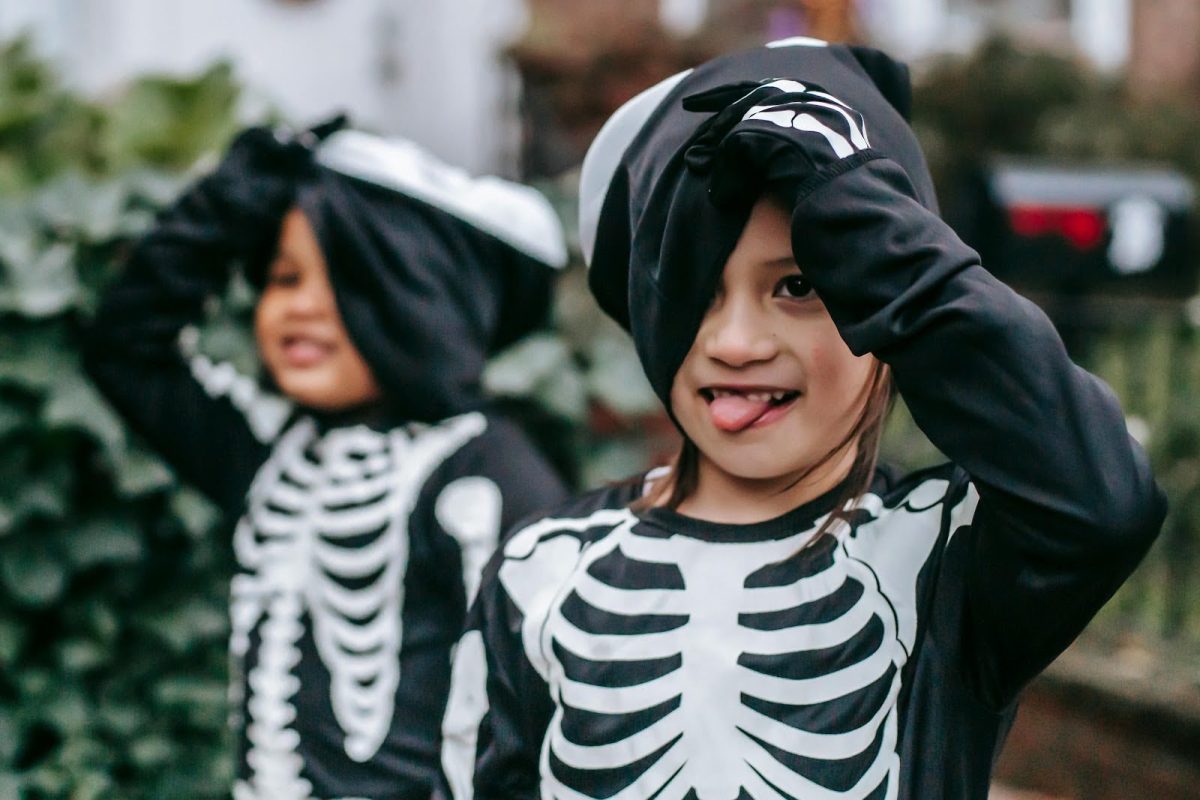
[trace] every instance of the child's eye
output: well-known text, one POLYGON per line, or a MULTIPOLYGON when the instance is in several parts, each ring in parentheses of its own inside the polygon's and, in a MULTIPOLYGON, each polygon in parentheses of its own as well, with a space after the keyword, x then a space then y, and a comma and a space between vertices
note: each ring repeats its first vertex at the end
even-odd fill
POLYGON ((812 293, 812 284, 801 275, 800 274, 790 275, 780 280, 776 285, 774 291, 773 296, 797 299, 807 299, 812 293))

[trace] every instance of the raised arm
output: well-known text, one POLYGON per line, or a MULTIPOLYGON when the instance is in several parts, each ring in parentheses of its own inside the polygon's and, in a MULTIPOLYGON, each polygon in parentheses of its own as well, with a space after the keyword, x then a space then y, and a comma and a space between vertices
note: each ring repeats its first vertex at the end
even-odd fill
POLYGON ((182 475, 228 510, 237 507, 276 430, 282 409, 261 396, 254 380, 236 375, 228 365, 215 365, 201 357, 190 357, 181 351, 181 331, 202 319, 205 303, 225 288, 234 258, 265 257, 273 245, 281 218, 291 201, 294 174, 308 153, 298 145, 281 143, 268 129, 256 128, 241 133, 216 171, 193 184, 173 205, 161 213, 154 228, 134 245, 123 273, 109 289, 85 336, 85 363, 96 384, 128 421, 182 475))
POLYGON ((838 132, 852 117, 825 98, 787 94, 759 99, 726 140, 735 163, 756 165, 791 207, 794 254, 853 352, 872 353, 887 364, 916 422, 937 447, 970 475, 981 497, 973 518, 961 520, 965 569, 962 653, 965 677, 982 701, 1001 707, 1075 637, 1133 569, 1161 527, 1166 500, 1152 478, 1146 455, 1127 433, 1123 414, 1110 388, 1071 361, 1053 325, 1038 308, 992 277, 937 214, 921 205, 904 170, 851 135, 836 150, 827 136, 780 125, 762 106, 810 116, 838 132))

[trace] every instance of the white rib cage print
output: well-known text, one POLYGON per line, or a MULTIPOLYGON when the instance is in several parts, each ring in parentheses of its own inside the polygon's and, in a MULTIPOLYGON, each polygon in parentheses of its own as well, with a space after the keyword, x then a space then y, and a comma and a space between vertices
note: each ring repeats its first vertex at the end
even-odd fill
POLYGON ((886 800, 898 794, 897 697, 915 633, 915 579, 937 537, 946 481, 924 483, 899 509, 884 509, 877 496, 864 497, 853 535, 844 524, 803 550, 816 527, 778 540, 725 543, 656 535, 625 510, 605 510, 583 520, 547 520, 519 533, 508 544, 500 577, 506 591, 525 615, 524 638, 528 659, 547 682, 557 707, 542 747, 541 766, 543 800, 691 800, 886 800), (559 534, 616 523, 608 535, 582 549, 574 536, 559 534), (870 565, 874 550, 886 551, 895 568, 882 574, 870 565))
POLYGON ((380 433, 365 427, 335 429, 320 437, 312 420, 302 420, 284 434, 249 492, 247 511, 234 532, 235 553, 242 573, 235 576, 232 587, 232 654, 238 664, 248 655, 251 632, 258 626, 260 644, 255 665, 248 677, 247 761, 253 777, 239 786, 240 797, 309 798, 312 787, 303 777, 292 699, 301 687, 293 671, 301 656, 298 644, 304 632, 301 615, 308 614, 318 655, 330 674, 330 698, 337 723, 344 730, 346 756, 359 762, 372 758, 385 739, 393 723, 394 699, 400 676, 401 619, 409 545, 407 523, 420 490, 434 469, 487 426, 482 414, 468 414, 433 427, 380 433))

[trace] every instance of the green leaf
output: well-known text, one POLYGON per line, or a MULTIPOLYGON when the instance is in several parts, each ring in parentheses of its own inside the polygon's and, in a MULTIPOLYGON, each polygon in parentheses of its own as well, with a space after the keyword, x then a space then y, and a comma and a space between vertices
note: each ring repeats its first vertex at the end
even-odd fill
POLYGON ((107 795, 113 787, 113 782, 108 776, 102 773, 93 771, 87 771, 77 775, 68 800, 97 800, 107 795))
MULTIPOLYGON (((22 789, 24 782, 19 775, 0 769, 0 800, 22 800, 23 794, 22 789)), ((0 740, 0 749, 3 748, 2 740, 0 740)))
POLYGON ((225 707, 228 701, 228 685, 223 681, 184 677, 163 679, 156 687, 156 700, 164 706, 181 707, 225 707))
POLYGON ((34 201, 34 210, 48 226, 59 230, 60 234, 71 233, 88 242, 103 242, 118 237, 122 231, 122 218, 126 202, 126 186, 120 181, 89 182, 76 172, 70 172, 56 179, 40 191, 34 201))
POLYGON ((50 395, 42 410, 43 421, 51 428, 74 428, 88 432, 100 442, 111 465, 121 458, 126 445, 125 429, 121 421, 90 383, 79 372, 71 371, 64 374, 51 388, 50 395))
POLYGON ((29 415, 21 408, 15 404, 6 401, 0 397, 0 439, 23 428, 29 422, 29 415))
POLYGON ((109 662, 109 651, 95 642, 85 639, 73 639, 61 643, 58 649, 59 653, 59 661, 65 673, 73 675, 92 670, 109 662))
POLYGON ((155 768, 166 764, 175 759, 175 752, 170 742, 159 736, 146 736, 133 741, 130 745, 129 750, 130 756, 136 765, 143 769, 155 768))
POLYGON ((115 611, 103 602, 93 601, 83 605, 83 623, 87 630, 91 632, 95 638, 111 648, 121 629, 121 623, 115 611))
POLYGON ((172 474, 159 458, 139 447, 134 447, 124 451, 114 464, 118 491, 121 496, 127 498, 135 498, 170 487, 174 480, 172 474))
POLYGON ((65 243, 57 243, 35 253, 27 262, 5 261, 8 284, 0 295, 0 311, 16 312, 32 318, 42 318, 57 315, 74 306, 79 300, 81 291, 74 265, 75 250, 73 246, 65 243))
MULTIPOLYGON (((25 627, 12 620, 0 619, 0 666, 10 667, 15 662, 25 641, 25 627)), ((0 736, 0 742, 4 737, 0 736)))
POLYGON ((170 502, 171 510, 191 537, 200 538, 210 533, 220 520, 221 516, 217 507, 200 493, 190 487, 182 486, 172 494, 170 502))
POLYGON ((142 705, 130 702, 104 704, 97 712, 97 717, 100 727, 120 739, 128 739, 136 732, 144 728, 148 722, 148 715, 142 705))
POLYGON ((571 354, 564 342, 552 334, 535 334, 521 340, 495 357, 488 363, 483 376, 483 385, 490 393, 500 396, 533 396, 536 387, 550 377, 571 368, 571 354))
POLYGON ((198 598, 189 600, 182 606, 159 613, 149 614, 140 619, 142 626, 169 647, 173 652, 181 654, 200 644, 222 641, 226 638, 229 624, 226 609, 222 606, 198 598))
POLYGON ((572 367, 546 378, 540 382, 536 389, 534 397, 551 412, 580 424, 586 419, 588 403, 587 385, 580 371, 572 367))
POLYGON ((587 374, 587 390, 608 408, 620 415, 632 417, 658 413, 661 409, 661 404, 646 378, 631 342, 627 339, 620 340, 609 337, 601 337, 595 341, 590 353, 591 366, 587 374))
MULTIPOLYGON (((11 712, 4 708, 0 707, 0 776, 4 776, 3 767, 9 765, 17 754, 21 740, 20 727, 11 712)), ((0 799, 4 795, 0 791, 0 799)))
POLYGON ((14 530, 16 525, 16 515, 10 504, 4 500, 0 498, 0 537, 6 536, 14 530))
POLYGON ((69 501, 67 494, 70 474, 64 474, 62 469, 52 469, 30 477, 20 489, 19 493, 12 501, 11 518, 14 527, 32 518, 61 519, 66 515, 69 501))
POLYGON ((83 569, 102 564, 130 564, 139 562, 145 555, 141 533, 131 518, 120 516, 106 516, 87 520, 70 534, 66 549, 68 557, 77 568, 83 569))
POLYGON ((71 736, 82 733, 89 727, 91 714, 89 704, 80 690, 73 685, 59 686, 52 698, 41 709, 42 718, 52 724, 54 728, 64 735, 71 736))
POLYGON ((23 542, 17 541, 5 550, 0 558, 0 579, 14 598, 23 603, 35 606, 47 606, 59 599, 66 585, 66 572, 61 562, 46 551, 44 544, 40 546, 35 542, 23 542))
POLYGON ((0 384, 11 383, 26 390, 41 391, 48 389, 58 380, 65 371, 77 371, 78 365, 74 347, 67 342, 58 326, 23 326, 18 330, 0 330, 0 384))

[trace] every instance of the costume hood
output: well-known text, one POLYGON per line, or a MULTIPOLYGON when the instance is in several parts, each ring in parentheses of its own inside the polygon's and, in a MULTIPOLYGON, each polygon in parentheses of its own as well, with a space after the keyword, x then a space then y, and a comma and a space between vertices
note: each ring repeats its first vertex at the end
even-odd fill
POLYGON ((391 411, 413 420, 434 421, 484 405, 479 379, 488 355, 540 325, 548 312, 554 268, 564 265, 567 256, 560 223, 548 201, 536 190, 494 177, 474 178, 437 160, 408 141, 375 137, 358 131, 342 130, 323 140, 316 151, 316 166, 297 189, 296 202, 313 226, 328 267, 339 310, 349 335, 386 393, 391 411))
POLYGON ((912 103, 908 68, 876 50, 797 37, 721 57, 662 81, 626 103, 608 120, 589 149, 582 168, 580 191, 580 241, 589 269, 589 284, 601 307, 631 333, 650 383, 669 410, 669 390, 714 294, 723 266, 744 228, 752 205, 718 209, 707 194, 707 178, 689 171, 684 157, 712 113, 684 110, 684 98, 723 87, 743 86, 743 93, 766 80, 790 79, 818 85, 860 112, 867 122, 872 149, 900 164, 910 176, 919 203, 936 210, 935 194, 925 159, 906 120, 912 103))

